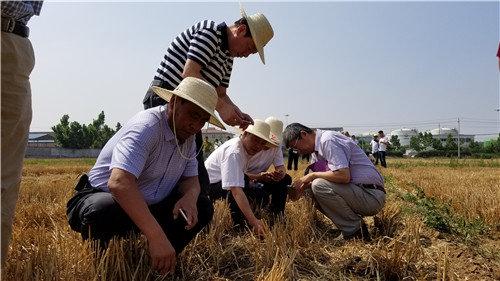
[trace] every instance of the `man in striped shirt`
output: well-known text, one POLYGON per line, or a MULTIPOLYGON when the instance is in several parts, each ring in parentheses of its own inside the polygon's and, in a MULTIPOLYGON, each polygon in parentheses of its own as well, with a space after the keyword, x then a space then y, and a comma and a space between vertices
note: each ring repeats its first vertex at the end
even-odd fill
MULTIPOLYGON (((150 86, 157 86, 171 90, 185 77, 191 76, 203 79, 216 88, 218 96, 216 109, 224 122, 231 126, 240 126, 243 130, 254 121, 248 114, 243 113, 231 100, 227 94, 228 90, 234 57, 245 57, 258 52, 263 63, 265 63, 263 47, 270 41, 274 34, 272 27, 264 15, 260 13, 248 16, 242 11, 242 17, 231 26, 227 26, 224 22, 219 24, 209 20, 201 21, 187 29, 176 37, 169 46, 157 70, 153 80, 150 86)), ((164 104, 163 100, 153 93, 150 88, 143 101, 145 109, 164 104)), ((209 184, 208 175, 205 169, 202 152, 197 157, 198 163, 199 177, 202 188, 209 184)), ((197 151, 203 142, 200 131, 196 136, 197 151)))
POLYGON ((43 1, 1 1, 1 8, 1 84, 1 149, 2 153, 1 162, 2 170, 1 187, 1 261, 3 266, 6 258, 12 231, 12 223, 19 190, 24 156, 28 138, 28 134, 32 116, 31 99, 31 91, 29 77, 35 63, 33 48, 29 39, 29 30, 27 24, 31 17, 40 14, 43 1))

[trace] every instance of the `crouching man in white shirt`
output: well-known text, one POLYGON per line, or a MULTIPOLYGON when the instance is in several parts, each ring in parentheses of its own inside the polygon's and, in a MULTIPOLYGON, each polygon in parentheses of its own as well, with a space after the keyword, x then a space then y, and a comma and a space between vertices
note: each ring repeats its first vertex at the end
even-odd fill
POLYGON ((270 125, 270 138, 275 146, 271 147, 267 146, 260 152, 251 157, 248 162, 247 168, 245 172, 245 182, 253 182, 253 186, 259 186, 262 188, 257 188, 255 194, 257 196, 256 201, 264 208, 270 211, 271 217, 270 217, 272 225, 276 220, 284 216, 285 207, 287 196, 287 188, 292 182, 292 178, 285 171, 282 144, 283 122, 274 117, 269 117, 264 121, 270 125), (269 171, 272 164, 274 171, 269 171))
POLYGON ((209 177, 210 183, 208 194, 212 201, 223 198, 228 197, 234 226, 244 226, 246 221, 252 228, 255 233, 259 235, 263 234, 264 229, 262 221, 256 217, 250 205, 248 197, 255 198, 251 195, 250 180, 245 185, 245 172, 247 169, 250 158, 260 152, 267 146, 274 147, 276 146, 269 137, 270 133, 270 126, 261 120, 255 119, 254 125, 250 125, 240 137, 231 139, 220 146, 209 156, 205 162, 209 177))

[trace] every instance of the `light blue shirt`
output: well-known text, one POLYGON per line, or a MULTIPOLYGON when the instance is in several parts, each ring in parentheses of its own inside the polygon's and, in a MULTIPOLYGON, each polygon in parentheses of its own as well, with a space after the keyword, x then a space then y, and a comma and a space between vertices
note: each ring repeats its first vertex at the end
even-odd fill
POLYGON ((183 155, 194 158, 196 151, 195 139, 193 135, 181 145, 177 147, 174 135, 167 122, 167 107, 160 106, 139 112, 120 129, 106 144, 102 150, 94 166, 89 173, 90 184, 94 187, 109 192, 108 183, 112 168, 119 168, 132 174, 136 177, 139 189, 148 205, 154 204, 159 202, 169 195, 181 177, 198 176, 197 159, 187 160, 180 156, 178 149, 182 150, 183 155))
POLYGON ((351 183, 358 184, 375 184, 380 186, 384 186, 383 178, 361 148, 350 138, 345 136, 340 133, 332 131, 325 131, 317 129, 316 131, 315 150, 317 154, 318 161, 325 160, 328 162, 328 168, 333 171, 349 167, 351 179, 351 183))

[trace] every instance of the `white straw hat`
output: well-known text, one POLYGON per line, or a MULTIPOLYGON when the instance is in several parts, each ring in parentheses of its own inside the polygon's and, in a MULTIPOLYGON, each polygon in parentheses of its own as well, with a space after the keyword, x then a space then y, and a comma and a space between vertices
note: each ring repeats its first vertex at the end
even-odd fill
POLYGON ((253 125, 249 125, 245 131, 246 132, 250 133, 270 143, 271 145, 276 146, 276 144, 269 138, 271 127, 270 129, 270 125, 263 121, 258 119, 254 119, 254 123, 253 125))
POLYGON ((281 144, 282 140, 283 126, 283 122, 278 119, 275 117, 271 116, 266 119, 265 122, 270 125, 270 134, 269 138, 271 139, 276 146, 278 146, 281 144))
POLYGON ((174 94, 175 95, 189 101, 201 108, 211 115, 208 122, 220 128, 226 130, 219 119, 215 114, 215 108, 218 100, 218 96, 214 87, 208 83, 200 79, 193 77, 185 77, 173 91, 155 86, 151 89, 159 96, 168 102, 174 94))
POLYGON ((248 17, 240 2, 240 8, 241 16, 246 19, 249 27, 252 38, 255 44, 257 50, 259 54, 261 61, 265 64, 264 50, 264 46, 273 38, 274 34, 272 27, 266 17, 262 13, 257 13, 249 16, 248 17))

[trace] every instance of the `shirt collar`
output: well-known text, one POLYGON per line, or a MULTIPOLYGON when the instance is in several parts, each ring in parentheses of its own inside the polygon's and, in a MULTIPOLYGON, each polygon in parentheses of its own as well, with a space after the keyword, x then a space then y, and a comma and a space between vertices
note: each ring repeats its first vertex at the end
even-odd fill
POLYGON ((227 30, 227 26, 225 22, 221 22, 217 27, 217 31, 218 29, 221 33, 221 50, 225 52, 229 51, 228 50, 228 39, 227 30))
POLYGON ((247 152, 243 144, 242 140, 242 136, 241 134, 238 138, 237 145, 239 149, 240 153, 243 157, 242 158, 245 163, 243 164, 247 165, 246 164, 251 157, 247 152))
POLYGON ((170 141, 174 139, 174 134, 167 121, 168 121, 167 116, 168 110, 166 105, 164 106, 160 106, 159 109, 161 113, 162 118, 162 122, 164 129, 164 140, 166 141, 170 141))
POLYGON ((315 134, 316 132, 315 141, 315 152, 319 152, 320 151, 321 143, 321 138, 323 131, 319 129, 316 129, 315 134))

